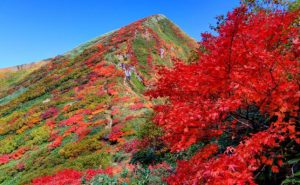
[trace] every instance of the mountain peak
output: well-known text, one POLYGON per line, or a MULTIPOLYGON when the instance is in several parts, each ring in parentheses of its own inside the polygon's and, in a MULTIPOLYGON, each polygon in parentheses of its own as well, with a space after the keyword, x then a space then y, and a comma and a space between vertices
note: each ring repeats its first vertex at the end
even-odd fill
POLYGON ((146 19, 150 19, 154 18, 159 20, 164 19, 168 19, 167 16, 166 16, 163 14, 156 14, 146 17, 146 19))
POLYGON ((144 38, 148 37, 152 37, 158 42, 159 38, 161 38, 161 41, 168 42, 173 42, 172 39, 183 39, 185 43, 189 45, 190 48, 194 48, 197 47, 196 41, 191 38, 169 19, 165 15, 161 14, 155 14, 136 21, 130 24, 113 31, 109 32, 80 45, 74 49, 66 53, 71 55, 76 56, 82 52, 86 49, 96 44, 102 44, 106 45, 109 39, 117 40, 117 39, 123 38, 123 40, 121 39, 120 42, 124 41, 124 40, 131 41, 135 40, 138 36, 143 36, 144 38))

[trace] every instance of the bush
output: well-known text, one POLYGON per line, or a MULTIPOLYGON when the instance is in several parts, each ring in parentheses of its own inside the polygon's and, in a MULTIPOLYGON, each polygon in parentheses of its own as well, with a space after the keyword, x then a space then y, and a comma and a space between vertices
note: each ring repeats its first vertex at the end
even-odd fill
POLYGON ((89 184, 96 185, 117 185, 118 183, 117 179, 115 178, 117 177, 109 177, 108 175, 100 174, 102 175, 98 175, 93 178, 89 183, 89 184))

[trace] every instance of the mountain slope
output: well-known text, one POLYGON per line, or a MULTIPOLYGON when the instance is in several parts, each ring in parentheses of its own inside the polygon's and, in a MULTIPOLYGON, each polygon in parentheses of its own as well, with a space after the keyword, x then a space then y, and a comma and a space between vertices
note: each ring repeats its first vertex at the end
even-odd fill
POLYGON ((12 67, 4 68, 0 69, 0 100, 0 104, 3 103, 4 100, 1 99, 4 95, 4 92, 10 88, 14 86, 28 75, 34 71, 38 69, 42 66, 48 63, 49 60, 46 60, 42 61, 34 63, 21 65, 12 67))
POLYGON ((37 184, 45 184, 45 178, 37 178, 47 175, 53 175, 65 169, 77 170, 66 173, 76 175, 70 179, 82 181, 87 174, 105 173, 120 174, 125 170, 131 170, 129 163, 131 155, 130 151, 141 125, 145 124, 151 113, 152 103, 142 94, 156 79, 157 65, 172 66, 173 60, 182 60, 187 61, 191 51, 196 47, 196 42, 190 38, 163 15, 154 15, 131 24, 118 30, 102 36, 82 45, 67 53, 56 57, 27 76, 0 90, 2 99, 6 99, 0 105, 0 184, 25 184, 33 182, 37 184))

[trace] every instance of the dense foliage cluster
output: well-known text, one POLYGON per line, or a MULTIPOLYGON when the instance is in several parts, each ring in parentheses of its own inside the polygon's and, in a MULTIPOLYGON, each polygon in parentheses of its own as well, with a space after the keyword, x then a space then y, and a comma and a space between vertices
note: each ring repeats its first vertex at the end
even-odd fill
MULTIPOLYGON (((241 7, 228 14, 227 18, 218 30, 218 36, 213 36, 209 34, 203 34, 202 46, 205 50, 199 53, 199 59, 195 63, 188 65, 178 62, 173 69, 165 69, 160 72, 161 77, 155 89, 148 93, 153 97, 168 97, 168 103, 155 107, 156 114, 153 120, 166 131, 163 139, 170 146, 172 151, 180 151, 188 148, 193 144, 200 142, 205 143, 204 147, 188 161, 179 161, 176 173, 167 179, 170 184, 220 184, 255 184, 255 180, 266 168, 270 168, 272 173, 279 173, 281 169, 285 171, 286 158, 289 153, 299 153, 300 136, 299 127, 299 31, 296 21, 299 15, 299 11, 290 12, 280 11, 271 12, 262 10, 255 12, 248 12, 246 7, 241 7), (224 141, 224 137, 231 137, 230 141, 221 152, 217 147, 224 141), (254 118, 254 114, 260 115, 261 119, 254 118)), ((295 170, 293 165, 290 170, 295 170)))

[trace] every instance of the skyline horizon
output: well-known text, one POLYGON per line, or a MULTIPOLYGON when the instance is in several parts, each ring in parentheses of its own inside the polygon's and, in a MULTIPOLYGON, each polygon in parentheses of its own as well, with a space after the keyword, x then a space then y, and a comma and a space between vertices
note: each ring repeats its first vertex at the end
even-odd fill
POLYGON ((178 1, 172 2, 172 6, 169 5, 171 0, 153 3, 145 2, 139 2, 136 0, 132 0, 126 3, 119 0, 112 2, 104 2, 100 3, 94 0, 89 0, 84 3, 80 3, 67 0, 62 2, 56 1, 49 3, 33 0, 29 0, 27 4, 23 3, 14 4, 15 0, 0 2, 0 24, 7 29, 0 30, 0 69, 14 66, 36 62, 62 55, 81 45, 102 35, 119 29, 134 22, 149 16, 161 14, 165 16, 175 24, 189 36, 198 42, 200 39, 200 34, 204 32, 214 32, 209 28, 216 23, 215 16, 225 14, 239 4, 238 0, 228 3, 218 1, 211 3, 203 2, 199 2, 195 0, 187 0, 186 3, 178 1))
MULTIPOLYGON (((107 32, 95 37, 88 40, 75 46, 71 49, 63 53, 57 54, 52 57, 50 57, 42 59, 35 61, 33 61, 25 63, 14 65, 15 66, 0 67, 0 69, 13 68, 19 66, 26 65, 30 65, 32 64, 41 62, 50 60, 58 56, 64 55, 68 53, 86 43, 101 37, 107 34, 109 34, 119 30, 120 29, 127 26, 131 24, 132 23, 129 24, 125 25, 114 30, 110 31, 107 32)), ((142 19, 148 18, 154 16, 163 16, 167 18, 169 20, 174 24, 180 28, 182 32, 183 31, 186 34, 191 38, 197 42, 199 40, 197 40, 191 36, 187 33, 174 22, 165 15, 161 13, 156 13, 158 14, 153 14, 137 20, 131 23, 136 22, 142 19)))

